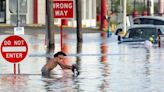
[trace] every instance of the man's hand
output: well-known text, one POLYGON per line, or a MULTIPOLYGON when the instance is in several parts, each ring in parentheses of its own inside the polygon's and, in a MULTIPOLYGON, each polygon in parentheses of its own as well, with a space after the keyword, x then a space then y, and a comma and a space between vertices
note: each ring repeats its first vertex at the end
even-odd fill
POLYGON ((72 67, 72 71, 74 75, 75 76, 76 75, 77 77, 80 73, 78 69, 78 65, 77 64, 73 64, 72 67))

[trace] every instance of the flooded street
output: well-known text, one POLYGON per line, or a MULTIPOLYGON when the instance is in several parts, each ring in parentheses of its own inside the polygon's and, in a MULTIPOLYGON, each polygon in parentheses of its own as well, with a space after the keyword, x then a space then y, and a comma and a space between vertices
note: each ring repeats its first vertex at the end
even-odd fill
MULTIPOLYGON (((4 60, 2 56, 0 58, 0 92, 163 92, 164 88, 163 89, 164 81, 164 49, 162 45, 161 48, 155 47, 150 48, 146 48, 142 45, 138 45, 120 44, 117 43, 117 37, 113 36, 109 38, 105 38, 104 34, 98 33, 83 33, 83 43, 76 43, 76 36, 75 32, 70 34, 64 34, 63 41, 63 49, 68 55, 68 63, 76 62, 79 64, 80 70, 80 75, 77 77, 73 77, 71 71, 67 70, 62 70, 58 65, 52 72, 52 78, 41 78, 41 69, 46 62, 47 58, 46 56, 52 56, 46 54, 46 46, 45 35, 41 34, 30 35, 26 35, 26 39, 28 40, 29 46, 29 56, 25 60, 20 63, 20 75, 13 75, 13 64, 10 63, 4 60)), ((60 36, 58 33, 55 37, 55 52, 60 51, 60 36)))

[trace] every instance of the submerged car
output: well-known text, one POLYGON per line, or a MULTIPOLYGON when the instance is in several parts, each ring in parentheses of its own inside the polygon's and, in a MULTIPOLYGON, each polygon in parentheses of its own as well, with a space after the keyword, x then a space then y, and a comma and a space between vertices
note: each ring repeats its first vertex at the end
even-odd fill
POLYGON ((164 33, 163 34, 164 30, 163 27, 160 27, 152 25, 134 25, 130 27, 127 29, 127 30, 126 34, 122 37, 119 36, 119 43, 128 42, 143 42, 147 40, 151 40, 149 39, 154 40, 152 41, 154 45, 155 44, 156 44, 158 40, 158 36, 163 35, 164 33))

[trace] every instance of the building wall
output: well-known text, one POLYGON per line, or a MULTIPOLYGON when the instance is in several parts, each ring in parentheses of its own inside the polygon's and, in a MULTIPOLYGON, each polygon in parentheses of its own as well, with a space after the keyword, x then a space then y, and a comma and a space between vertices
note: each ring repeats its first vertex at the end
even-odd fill
MULTIPOLYGON (((83 27, 87 27, 96 26, 96 0, 82 0, 82 25, 83 27)), ((46 21, 46 11, 45 13, 46 7, 45 8, 46 3, 45 0, 38 0, 38 4, 37 6, 38 10, 36 11, 38 16, 37 15, 38 20, 38 24, 42 24, 45 25, 46 21)), ((29 25, 33 24, 34 12, 36 12, 32 10, 34 10, 34 0, 25 0, 24 1, 26 1, 27 3, 27 13, 23 13, 25 15, 26 15, 26 24, 29 25)), ((16 11, 15 13, 11 13, 9 10, 9 8, 11 8, 11 2, 13 3, 14 0, 13 1, 9 0, 6 0, 6 23, 9 24, 13 24, 13 19, 12 21, 11 15, 16 15, 16 11), (10 3, 10 6, 9 5, 10 3)), ((74 18, 70 19, 68 19, 68 26, 72 26, 75 27, 76 25, 76 11, 75 0, 74 1, 74 18)), ((60 25, 60 23, 61 19, 55 19, 53 24, 60 25)), ((18 1, 23 1, 23 0, 21 0, 18 1)), ((21 14, 23 14, 21 13, 19 13, 21 14)))
POLYGON ((33 24, 33 0, 27 0, 28 2, 27 3, 28 7, 26 8, 28 8, 27 17, 27 24, 33 24))
POLYGON ((46 20, 46 16, 45 18, 46 11, 45 13, 46 9, 46 5, 45 7, 46 3, 45 1, 47 0, 38 0, 38 24, 45 24, 46 22, 45 23, 46 20))

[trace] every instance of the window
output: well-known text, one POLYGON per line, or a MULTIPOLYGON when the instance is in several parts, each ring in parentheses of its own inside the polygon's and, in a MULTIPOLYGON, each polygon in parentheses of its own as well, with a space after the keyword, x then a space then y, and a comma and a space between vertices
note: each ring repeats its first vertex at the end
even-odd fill
POLYGON ((152 19, 141 18, 141 24, 154 24, 154 20, 152 19))
POLYGON ((152 18, 154 19, 146 18, 139 18, 134 20, 134 24, 147 24, 160 25, 164 25, 164 21, 156 19, 152 18))
POLYGON ((5 23, 6 21, 6 13, 5 15, 6 11, 6 1, 4 0, 0 0, 0 23, 5 23))
POLYGON ((139 39, 137 38, 141 39, 139 38, 144 39, 149 39, 151 37, 155 38, 157 36, 156 29, 157 28, 136 28, 128 30, 127 36, 126 37, 137 39, 135 38, 139 39))
POLYGON ((27 0, 9 0, 9 10, 11 14, 10 16, 11 18, 11 24, 15 26, 16 25, 18 21, 17 14, 17 7, 18 9, 17 5, 18 1, 19 1, 19 20, 20 26, 24 26, 26 24, 26 20, 27 8, 27 0))
MULTIPOLYGON (((19 13, 27 13, 27 0, 19 0, 19 13)), ((9 9, 10 13, 17 13, 17 0, 9 0, 9 9)))
POLYGON ((134 24, 141 24, 141 20, 139 19, 135 19, 134 22, 134 24))
POLYGON ((154 20, 154 25, 164 25, 164 21, 158 20, 154 20))

